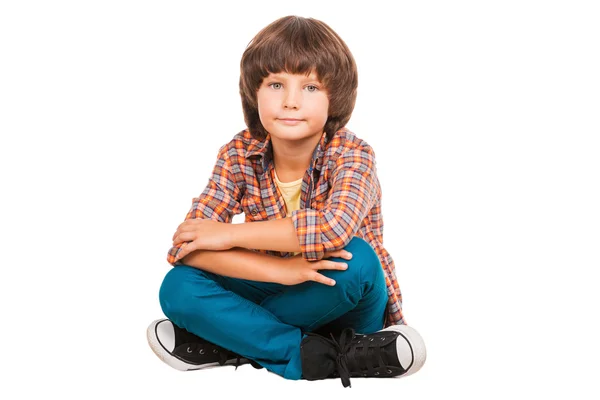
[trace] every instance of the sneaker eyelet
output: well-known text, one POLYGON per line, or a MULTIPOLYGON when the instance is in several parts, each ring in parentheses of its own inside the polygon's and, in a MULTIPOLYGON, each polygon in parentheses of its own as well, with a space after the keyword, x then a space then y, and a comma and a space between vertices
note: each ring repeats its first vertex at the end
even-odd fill
POLYGON ((204 349, 200 349, 199 352, 199 354, 204 354, 204 349))
POLYGON ((379 372, 378 372, 373 373, 377 376, 378 374, 379 376, 379 372))
POLYGON ((381 341, 385 341, 385 338, 383 337, 379 339, 381 339, 381 341))
POLYGON ((192 353, 192 351, 190 347, 188 347, 187 350, 188 353, 192 353))
POLYGON ((375 339, 371 338, 368 340, 372 341, 375 339))
POLYGON ((391 370, 387 370, 388 375, 389 374, 392 374, 392 371, 391 370))
POLYGON ((218 351, 219 350, 215 349, 214 348, 213 353, 218 353, 218 351))

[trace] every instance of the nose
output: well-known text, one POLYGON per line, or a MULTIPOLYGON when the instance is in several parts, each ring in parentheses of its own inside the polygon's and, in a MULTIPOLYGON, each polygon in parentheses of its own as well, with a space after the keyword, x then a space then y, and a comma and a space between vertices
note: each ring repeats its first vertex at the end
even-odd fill
POLYGON ((297 109, 300 107, 301 101, 301 91, 300 91, 293 88, 291 89, 286 90, 283 101, 283 105, 284 109, 297 109))

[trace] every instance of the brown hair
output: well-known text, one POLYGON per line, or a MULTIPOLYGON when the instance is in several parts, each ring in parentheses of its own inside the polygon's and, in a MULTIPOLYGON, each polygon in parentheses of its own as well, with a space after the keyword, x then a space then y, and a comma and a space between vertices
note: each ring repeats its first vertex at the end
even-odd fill
POLYGON ((353 56, 344 41, 326 24, 316 19, 293 16, 287 16, 274 21, 259 32, 248 45, 241 59, 240 92, 245 122, 254 138, 264 139, 267 133, 260 121, 257 102, 257 92, 265 77, 272 73, 286 72, 293 74, 309 74, 314 71, 327 90, 329 98, 328 118, 324 128, 329 139, 338 130, 346 125, 350 118, 355 104, 358 82, 357 69, 353 56))

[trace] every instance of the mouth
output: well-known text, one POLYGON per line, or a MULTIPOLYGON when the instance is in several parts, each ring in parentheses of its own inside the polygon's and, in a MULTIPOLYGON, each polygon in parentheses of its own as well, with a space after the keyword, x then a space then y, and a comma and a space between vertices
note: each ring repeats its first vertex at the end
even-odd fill
POLYGON ((289 125, 296 125, 302 122, 303 121, 302 119, 290 118, 277 118, 277 120, 284 124, 289 125))

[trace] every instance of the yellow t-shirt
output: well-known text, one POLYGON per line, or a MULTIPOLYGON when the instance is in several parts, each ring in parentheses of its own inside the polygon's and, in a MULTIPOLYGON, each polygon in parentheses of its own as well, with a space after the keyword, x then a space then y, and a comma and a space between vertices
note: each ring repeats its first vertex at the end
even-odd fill
MULTIPOLYGON (((279 188, 281 192, 285 202, 287 211, 286 215, 289 217, 293 211, 300 209, 300 204, 301 190, 303 178, 297 180, 292 182, 281 182, 278 178, 275 170, 275 182, 279 188)), ((294 255, 300 254, 299 252, 295 252, 294 255)))

